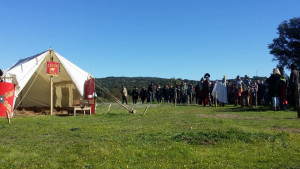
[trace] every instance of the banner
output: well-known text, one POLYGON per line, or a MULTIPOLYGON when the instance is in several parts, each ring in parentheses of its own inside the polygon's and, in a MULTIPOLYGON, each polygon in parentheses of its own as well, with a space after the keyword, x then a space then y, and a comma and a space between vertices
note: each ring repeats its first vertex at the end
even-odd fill
POLYGON ((14 104, 13 106, 14 101, 15 87, 13 83, 0 82, 0 117, 7 117, 6 112, 7 110, 10 117, 13 110, 14 104))
POLYGON ((57 62, 52 62, 48 61, 47 64, 47 74, 53 76, 57 76, 59 72, 59 63, 57 62))

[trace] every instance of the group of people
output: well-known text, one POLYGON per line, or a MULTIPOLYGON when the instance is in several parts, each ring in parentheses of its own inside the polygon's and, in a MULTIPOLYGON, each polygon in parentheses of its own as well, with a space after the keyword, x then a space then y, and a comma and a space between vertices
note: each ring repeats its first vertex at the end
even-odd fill
MULTIPOLYGON (((132 96, 133 105, 137 103, 138 98, 140 98, 142 103, 159 102, 159 103, 163 102, 170 103, 175 103, 175 101, 178 103, 192 103, 192 97, 193 85, 189 84, 189 85, 184 82, 183 81, 180 85, 170 86, 166 85, 162 87, 159 85, 154 85, 154 83, 149 84, 147 88, 145 87, 147 86, 142 86, 142 89, 139 91, 137 87, 138 86, 134 86, 131 92, 131 98, 132 96)), ((121 92, 122 94, 122 103, 128 103, 128 99, 127 98, 128 94, 127 90, 123 84, 122 86, 121 92)))
MULTIPOLYGON (((299 93, 298 88, 300 82, 299 73, 297 69, 297 65, 293 64, 291 67, 291 73, 290 77, 285 73, 283 67, 274 68, 271 76, 264 81, 262 80, 252 81, 246 74, 243 79, 238 75, 235 80, 228 81, 227 82, 225 76, 221 82, 216 82, 210 81, 210 74, 206 73, 196 85, 190 84, 183 82, 179 84, 169 86, 169 85, 160 86, 152 83, 147 86, 142 86, 141 90, 139 91, 136 85, 131 92, 133 104, 136 104, 140 97, 142 103, 157 102, 191 104, 196 103, 204 106, 216 104, 216 102, 223 106, 228 103, 231 104, 243 106, 249 106, 265 104, 265 105, 271 103, 274 111, 281 110, 285 110, 288 104, 292 106, 296 109, 296 107, 299 102, 299 93), (216 95, 214 88, 222 85, 226 87, 221 90, 227 90, 216 95), (222 97, 226 99, 218 99, 222 97)), ((123 103, 127 103, 127 90, 123 85, 121 90, 123 103)))
MULTIPOLYGON (((150 83, 147 87, 142 85, 142 89, 139 91, 137 86, 134 86, 130 94, 132 98, 133 104, 136 104, 138 99, 140 98, 142 103, 147 103, 156 102, 160 103, 162 102, 169 103, 173 103, 192 104, 195 102, 199 104, 203 104, 205 106, 214 104, 214 99, 213 101, 211 93, 214 87, 214 82, 209 81, 210 74, 206 73, 201 79, 195 87, 193 84, 187 84, 186 82, 182 82, 179 84, 168 86, 170 85, 165 85, 162 87, 159 85, 155 85, 154 83, 150 83)), ((122 103, 129 103, 127 98, 128 94, 126 87, 122 84, 121 94, 122 92, 122 103)))

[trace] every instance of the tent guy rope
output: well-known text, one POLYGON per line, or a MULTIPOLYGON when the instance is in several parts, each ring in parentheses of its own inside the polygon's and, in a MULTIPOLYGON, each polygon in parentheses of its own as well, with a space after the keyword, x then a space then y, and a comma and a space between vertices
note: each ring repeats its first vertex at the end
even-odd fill
POLYGON ((122 102, 118 99, 113 95, 112 95, 108 89, 104 87, 105 86, 101 84, 101 83, 96 80, 94 81, 98 83, 98 86, 97 85, 96 83, 95 85, 101 89, 101 90, 113 98, 115 102, 121 106, 126 109, 131 113, 135 114, 136 112, 136 110, 134 110, 134 107, 130 107, 121 103, 122 102))

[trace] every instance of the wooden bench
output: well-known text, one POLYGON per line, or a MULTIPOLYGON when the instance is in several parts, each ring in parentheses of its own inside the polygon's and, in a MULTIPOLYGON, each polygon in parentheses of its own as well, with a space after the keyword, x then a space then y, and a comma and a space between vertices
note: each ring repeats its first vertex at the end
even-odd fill
POLYGON ((90 116, 91 114, 91 108, 90 104, 94 103, 93 102, 93 100, 74 100, 72 108, 71 106, 70 109, 73 109, 74 116, 76 115, 76 111, 83 111, 84 115, 86 114, 86 111, 89 111, 90 116))

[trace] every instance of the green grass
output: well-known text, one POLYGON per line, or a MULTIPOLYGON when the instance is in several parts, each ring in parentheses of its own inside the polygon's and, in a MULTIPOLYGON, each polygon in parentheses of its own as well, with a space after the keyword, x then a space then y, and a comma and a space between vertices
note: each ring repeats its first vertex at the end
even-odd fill
POLYGON ((146 105, 136 105, 137 114, 130 114, 117 105, 113 105, 110 113, 107 113, 107 106, 99 105, 95 116, 26 116, 14 117, 10 125, 5 118, 0 118, 0 168, 300 168, 300 121, 297 117, 296 112, 288 111, 282 111, 274 112, 265 107, 252 108, 243 108, 231 106, 217 108, 211 107, 204 107, 196 105, 188 106, 179 105, 175 107, 167 104, 149 104, 149 108, 145 116, 142 115, 146 105))

